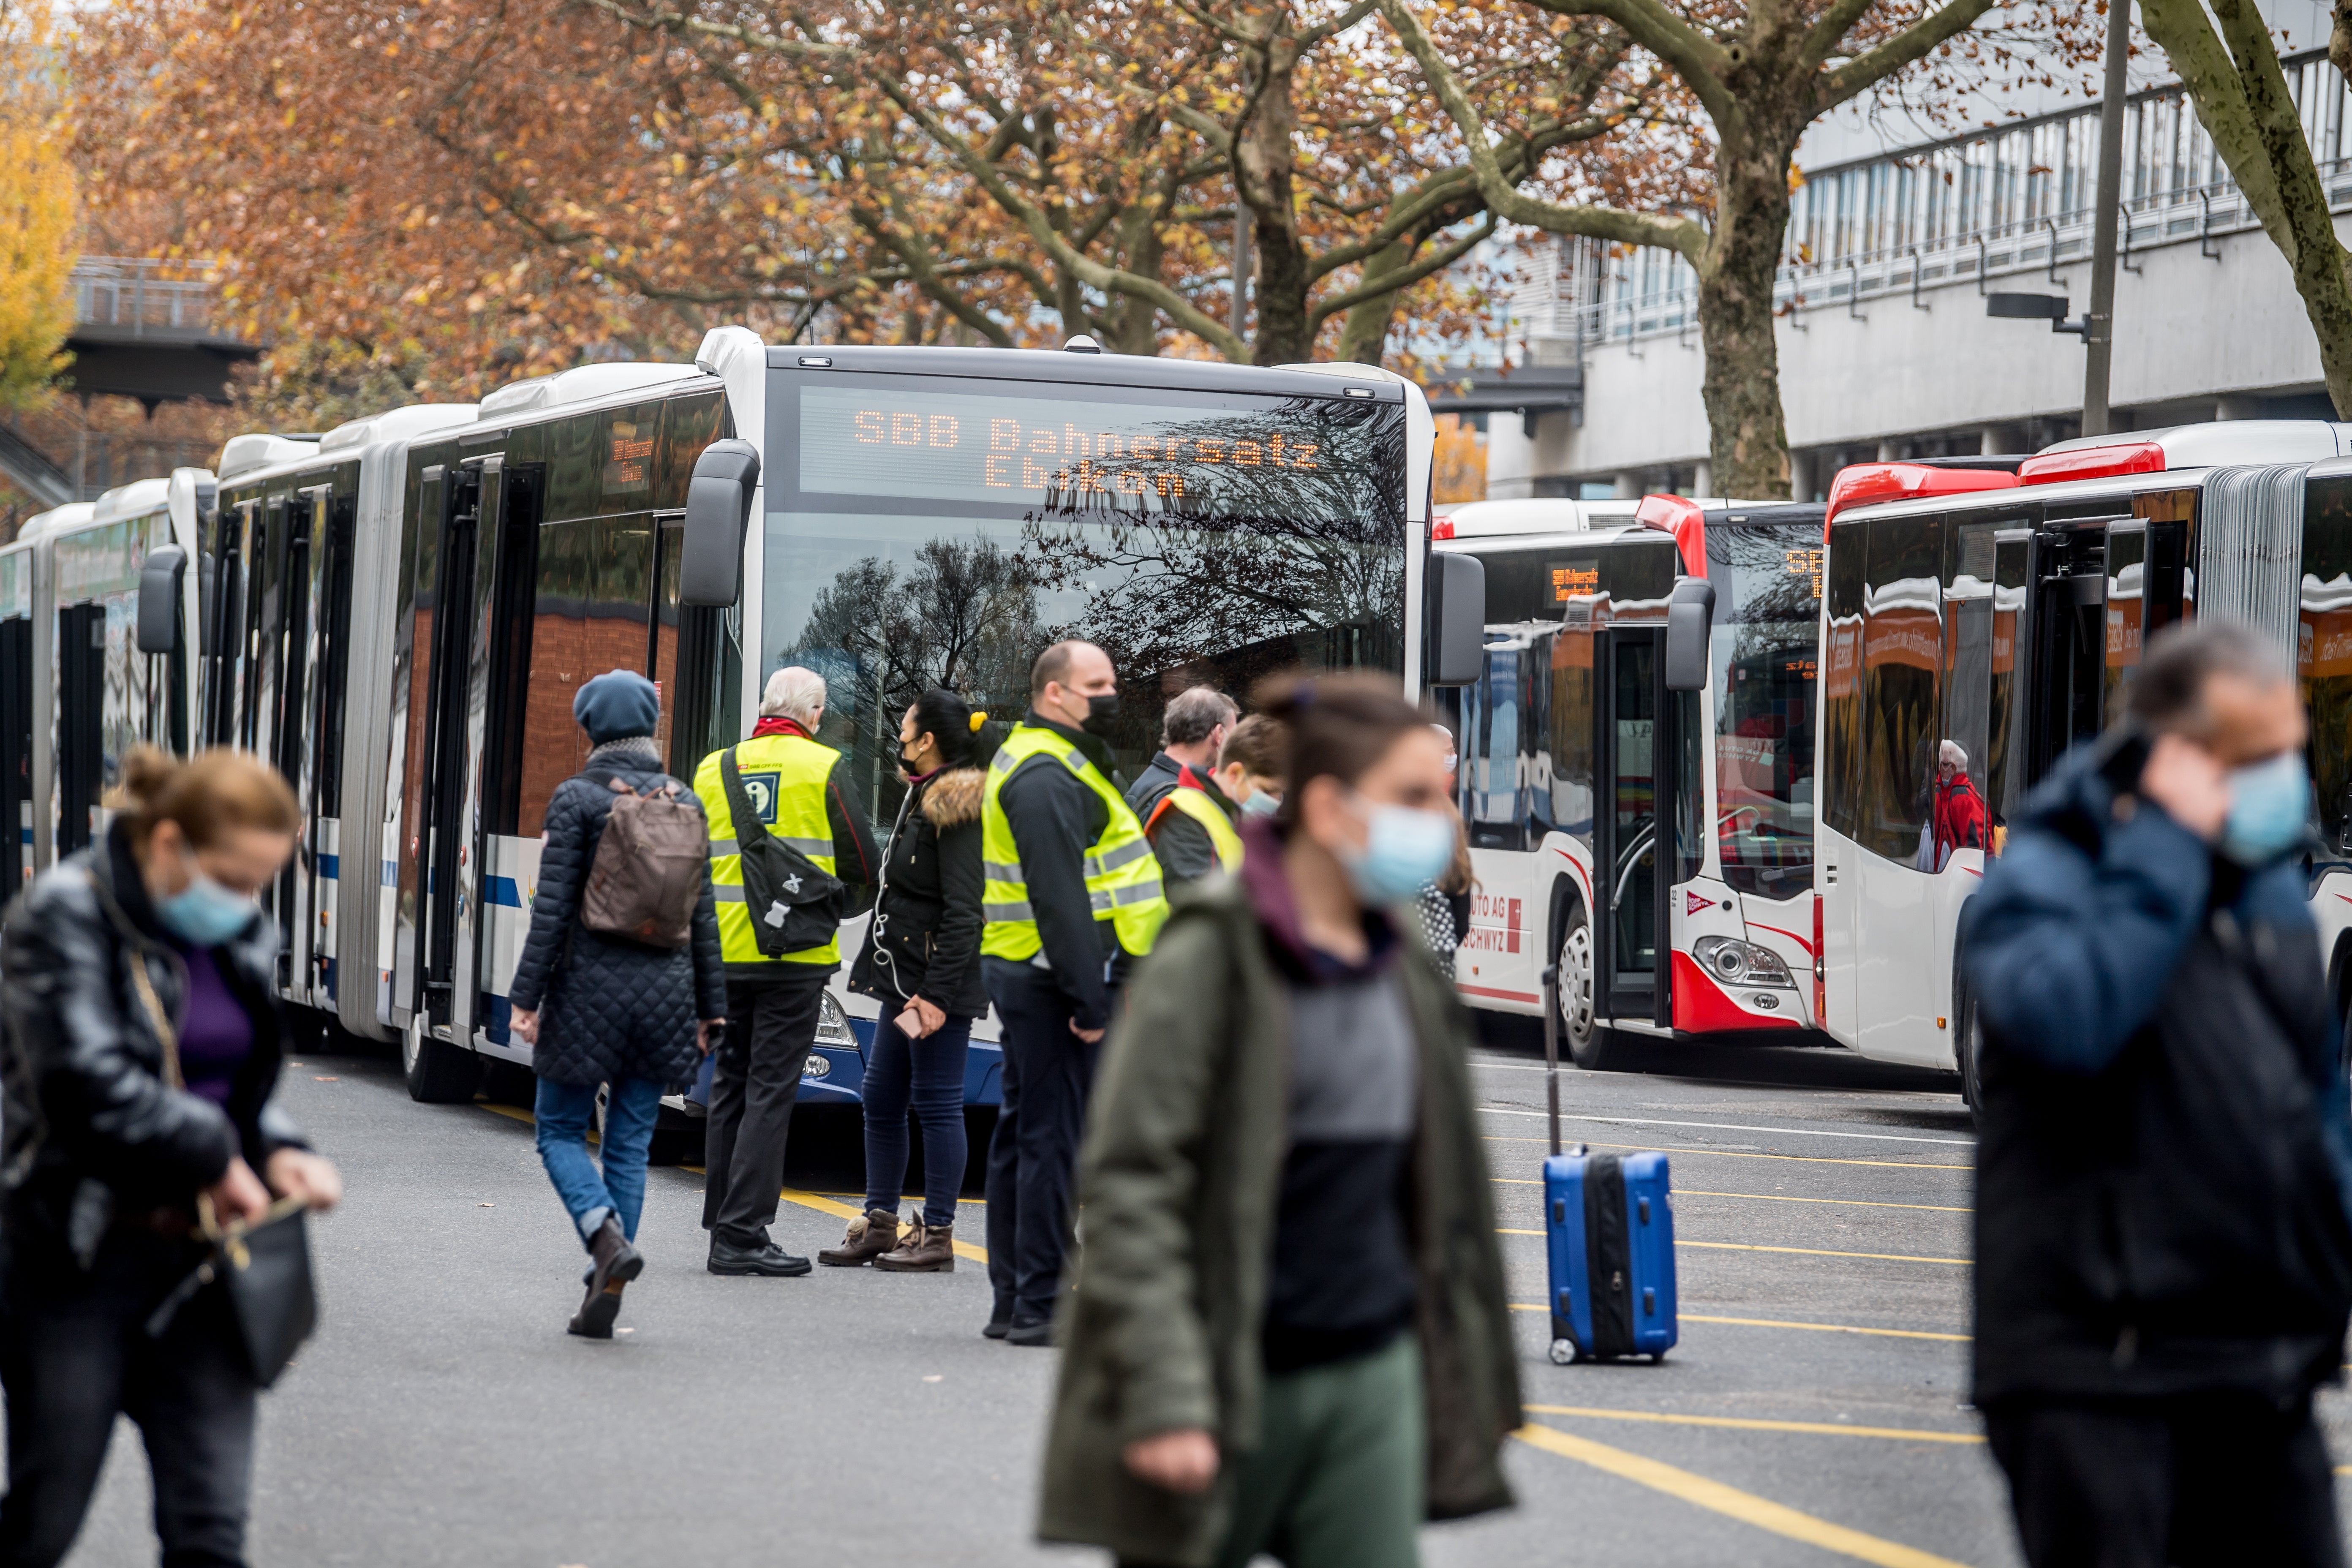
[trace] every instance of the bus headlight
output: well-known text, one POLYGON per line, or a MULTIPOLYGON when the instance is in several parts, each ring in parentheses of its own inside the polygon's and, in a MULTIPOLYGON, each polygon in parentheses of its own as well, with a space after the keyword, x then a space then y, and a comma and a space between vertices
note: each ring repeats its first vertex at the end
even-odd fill
POLYGON ((843 1008, 828 991, 821 994, 819 1021, 815 1035, 815 1041, 829 1046, 855 1048, 856 1042, 843 1008))
POLYGON ((1779 955, 1760 946, 1739 940, 1717 936, 1700 937, 1694 944, 1694 959, 1726 984, 1793 987, 1793 982, 1785 963, 1779 955))

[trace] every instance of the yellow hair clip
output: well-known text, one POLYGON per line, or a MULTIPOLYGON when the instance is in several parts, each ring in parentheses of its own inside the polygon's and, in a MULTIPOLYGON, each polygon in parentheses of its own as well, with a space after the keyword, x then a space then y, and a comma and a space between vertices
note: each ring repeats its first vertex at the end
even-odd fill
POLYGON ((976 710, 971 713, 969 722, 969 731, 973 733, 978 733, 988 721, 988 714, 982 710, 976 710))

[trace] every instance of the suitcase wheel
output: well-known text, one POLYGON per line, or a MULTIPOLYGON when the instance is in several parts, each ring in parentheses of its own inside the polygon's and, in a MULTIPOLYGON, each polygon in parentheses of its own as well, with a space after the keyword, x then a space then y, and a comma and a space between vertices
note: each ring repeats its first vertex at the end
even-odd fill
POLYGON ((1666 1356, 1663 1351, 1650 1353, 1649 1359, 1653 1365, 1662 1364, 1666 1356))
POLYGON ((1581 1352, 1573 1338, 1559 1338, 1551 1342, 1549 1351, 1549 1359, 1555 1364, 1564 1366, 1571 1364, 1581 1359, 1581 1352))

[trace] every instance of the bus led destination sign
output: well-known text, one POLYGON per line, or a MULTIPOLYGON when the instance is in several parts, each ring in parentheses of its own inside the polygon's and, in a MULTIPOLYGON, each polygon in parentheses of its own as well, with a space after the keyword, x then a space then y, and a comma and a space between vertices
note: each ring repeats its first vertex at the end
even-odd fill
POLYGON ((1319 400, 1289 400, 1259 410, 979 395, 928 390, 802 387, 800 478, 802 490, 918 500, 999 502, 1066 511, 1218 513, 1361 513, 1386 482, 1367 463, 1379 415, 1363 405, 1318 406, 1319 400))

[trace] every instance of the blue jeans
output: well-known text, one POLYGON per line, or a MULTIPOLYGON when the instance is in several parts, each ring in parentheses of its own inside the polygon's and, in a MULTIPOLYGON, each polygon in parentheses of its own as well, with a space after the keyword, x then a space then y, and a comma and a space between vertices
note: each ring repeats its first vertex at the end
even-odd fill
POLYGON ((625 1077, 610 1084, 602 1144, 603 1170, 588 1153, 586 1139, 594 1113, 596 1088, 539 1080, 535 1099, 537 1147, 548 1174, 585 1243, 610 1215, 617 1218, 625 1236, 634 1240, 644 1201, 649 1149, 664 1086, 656 1080, 625 1077))
POLYGON ((966 1058, 971 1018, 950 1017, 933 1035, 909 1040, 887 1013, 877 1021, 865 1068, 862 1089, 868 1209, 897 1212, 909 1155, 908 1117, 910 1101, 922 1131, 925 1177, 923 1224, 934 1227, 952 1226, 968 1152, 963 1110, 966 1058))

